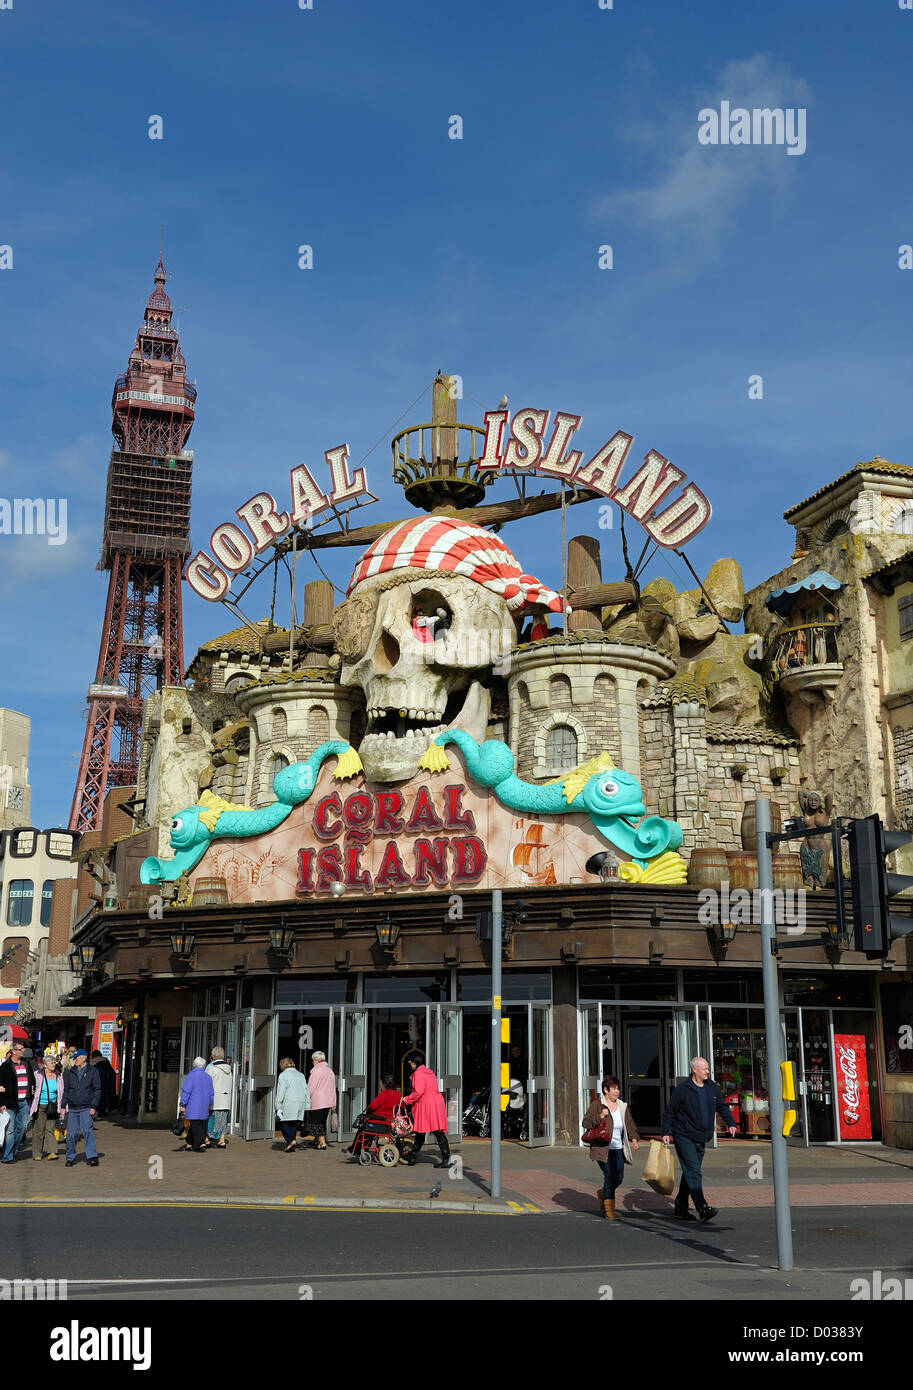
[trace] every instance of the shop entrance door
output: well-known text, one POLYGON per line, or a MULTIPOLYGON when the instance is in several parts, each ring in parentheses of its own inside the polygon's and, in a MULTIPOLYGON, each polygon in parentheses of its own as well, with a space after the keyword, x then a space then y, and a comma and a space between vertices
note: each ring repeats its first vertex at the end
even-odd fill
POLYGON ((275 1133, 276 1044, 277 1040, 278 1012, 252 1008, 243 1012, 240 1017, 241 1029, 240 1065, 237 1070, 241 1107, 242 1136, 247 1140, 271 1138, 275 1133))
POLYGON ((348 1141, 353 1137, 356 1117, 365 1109, 369 1099, 367 1092, 367 1009, 344 1005, 333 1007, 330 1012, 330 1058, 337 1080, 338 1106, 338 1130, 336 1139, 348 1141))
POLYGON ((547 1004, 528 1003, 527 1028, 528 1050, 528 1082, 527 1086, 529 1147, 551 1144, 553 1140, 554 1093, 551 1005, 547 1004))
POLYGON ((428 1004, 426 1008, 426 1063, 434 1072, 446 1102, 448 1135, 461 1136, 462 1108, 462 1013, 461 1008, 444 1004, 428 1004))
POLYGON ((671 1019, 639 1017, 635 1019, 624 1019, 623 1030, 625 1069, 623 1078, 625 1095, 639 1130, 648 1133, 659 1133, 668 1090, 668 1080, 670 1073, 671 1019))

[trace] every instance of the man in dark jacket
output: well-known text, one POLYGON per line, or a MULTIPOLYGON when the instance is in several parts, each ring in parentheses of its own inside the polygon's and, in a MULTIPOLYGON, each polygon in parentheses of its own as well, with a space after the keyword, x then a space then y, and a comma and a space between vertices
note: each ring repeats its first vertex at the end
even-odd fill
POLYGON ((25 1046, 23 1040, 12 1041, 10 1057, 0 1066, 0 1111, 8 1111, 9 1118, 5 1132, 2 1161, 5 1164, 14 1162, 26 1129, 35 1088, 35 1079, 32 1065, 24 1058, 25 1046))
POLYGON ((694 1220, 688 1211, 688 1199, 690 1194, 701 1221, 708 1221, 718 1214, 718 1210, 707 1203, 703 1193, 701 1169, 706 1143, 713 1138, 715 1114, 720 1114, 734 1138, 736 1133, 735 1121, 716 1083, 709 1079, 710 1068, 706 1058, 696 1057, 691 1060, 691 1076, 678 1085, 673 1092, 662 1120, 662 1141, 666 1144, 673 1142, 682 1168, 681 1184, 674 1206, 674 1216, 682 1220, 694 1220))
POLYGON ((104 1115, 114 1108, 116 1093, 116 1073, 111 1063, 100 1050, 94 1050, 91 1056, 90 1064, 98 1073, 101 1086, 101 1101, 98 1111, 99 1116, 104 1115))
POLYGON ((80 1134, 84 1137, 87 1162, 89 1166, 98 1166, 98 1161, 93 1122, 101 1097, 101 1084, 97 1069, 87 1065, 88 1059, 85 1049, 79 1049, 74 1054, 73 1065, 66 1071, 64 1081, 64 1102, 67 1112, 66 1141, 67 1156, 65 1167, 71 1167, 75 1162, 77 1141, 80 1134))

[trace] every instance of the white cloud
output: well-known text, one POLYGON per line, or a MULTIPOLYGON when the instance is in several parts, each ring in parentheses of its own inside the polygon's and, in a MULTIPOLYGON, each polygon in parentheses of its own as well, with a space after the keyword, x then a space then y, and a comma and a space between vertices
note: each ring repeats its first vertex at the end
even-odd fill
POLYGON ((729 100, 731 107, 762 108, 807 107, 810 92, 804 79, 795 77, 786 67, 773 64, 766 54, 728 63, 711 86, 693 92, 686 101, 665 112, 652 132, 658 167, 656 178, 640 187, 614 192, 598 200, 594 213, 600 218, 627 218, 664 236, 677 238, 693 268, 713 253, 724 231, 751 196, 763 191, 783 196, 795 178, 800 160, 787 158, 785 146, 711 146, 698 144, 698 112, 705 107, 719 109, 721 101, 729 100))

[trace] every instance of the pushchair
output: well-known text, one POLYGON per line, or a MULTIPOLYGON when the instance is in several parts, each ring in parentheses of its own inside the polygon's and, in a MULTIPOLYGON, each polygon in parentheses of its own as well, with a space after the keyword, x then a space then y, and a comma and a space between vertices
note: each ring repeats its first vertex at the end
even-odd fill
POLYGON ((401 1105, 396 1109, 392 1123, 363 1111, 356 1119, 356 1133, 350 1149, 351 1156, 357 1159, 361 1166, 369 1166, 374 1160, 386 1167, 394 1167, 406 1154, 405 1137, 412 1134, 412 1125, 405 1108, 401 1105))

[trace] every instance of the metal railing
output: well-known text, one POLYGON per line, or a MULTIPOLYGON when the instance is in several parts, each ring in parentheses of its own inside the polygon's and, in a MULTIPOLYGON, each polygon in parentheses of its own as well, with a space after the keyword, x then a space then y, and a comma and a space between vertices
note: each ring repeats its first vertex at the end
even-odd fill
POLYGON ((795 671, 811 667, 841 663, 837 643, 837 633, 839 625, 833 622, 824 622, 799 625, 781 629, 776 633, 769 651, 768 661, 772 678, 778 679, 795 671))
POLYGON ((495 473, 477 473, 476 464, 484 451, 485 429, 474 425, 429 423, 408 427, 397 434, 392 441, 394 479, 404 485, 433 477, 452 477, 486 485, 495 480, 495 473))

